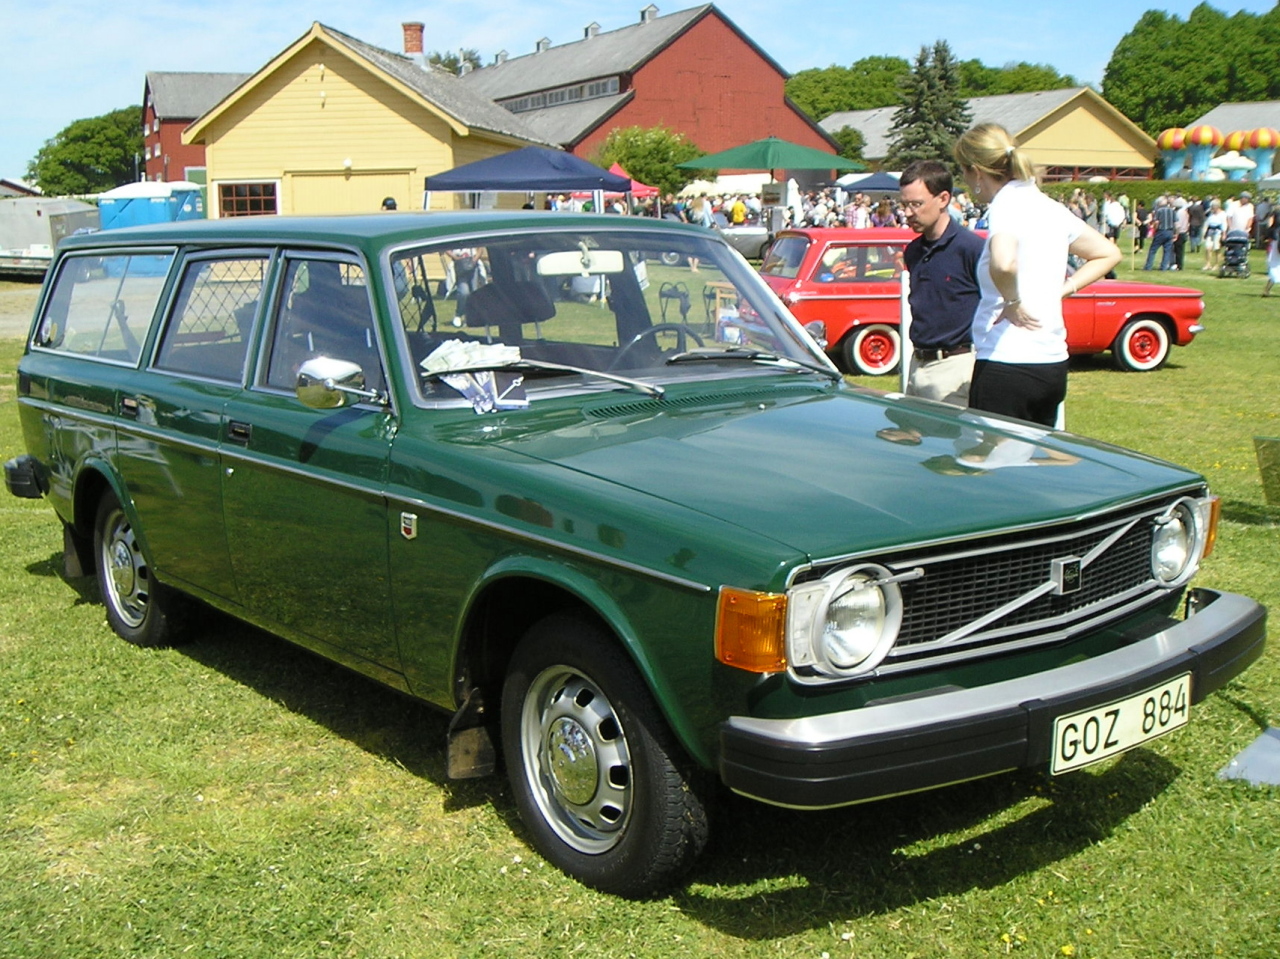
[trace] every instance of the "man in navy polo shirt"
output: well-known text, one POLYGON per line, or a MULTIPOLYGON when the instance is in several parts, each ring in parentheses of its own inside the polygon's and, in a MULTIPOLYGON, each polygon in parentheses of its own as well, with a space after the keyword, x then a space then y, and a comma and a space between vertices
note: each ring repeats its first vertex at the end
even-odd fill
POLYGON ((900 176, 900 203, 906 212, 908 226, 919 234, 905 249, 904 262, 910 273, 909 303, 912 316, 910 336, 915 353, 906 393, 966 407, 974 360, 971 332, 972 321, 980 296, 976 270, 984 240, 955 221, 949 214, 953 183, 951 172, 940 162, 924 160, 910 163, 900 176))

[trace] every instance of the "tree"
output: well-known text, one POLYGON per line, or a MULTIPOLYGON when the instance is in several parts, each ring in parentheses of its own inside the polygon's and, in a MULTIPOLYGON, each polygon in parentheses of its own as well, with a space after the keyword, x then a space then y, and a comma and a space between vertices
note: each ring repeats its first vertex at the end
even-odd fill
POLYGON ((479 51, 475 49, 463 48, 456 53, 452 52, 431 51, 426 58, 428 63, 441 68, 455 75, 459 75, 463 63, 469 64, 471 69, 478 69, 481 65, 481 61, 479 51))
POLYGON ((847 68, 834 65, 826 68, 803 70, 791 77, 786 83, 785 90, 788 97, 810 117, 821 119, 833 113, 876 108, 897 104, 899 82, 909 74, 910 64, 900 57, 873 56, 860 59, 847 68))
POLYGON ((138 173, 138 164, 143 150, 142 111, 141 106, 130 106, 97 117, 75 120, 43 145, 27 168, 27 178, 49 196, 89 194, 103 191, 136 180, 138 173))
POLYGON ((1103 91, 1107 100, 1152 136, 1171 126, 1184 126, 1222 102, 1245 102, 1280 98, 1280 59, 1274 54, 1280 41, 1280 6, 1260 15, 1241 12, 1230 17, 1203 2, 1192 10, 1186 21, 1162 11, 1147 11, 1117 45, 1104 72, 1103 91))
POLYGON ((1060 74, 1051 65, 1022 62, 1010 62, 1001 67, 986 66, 976 58, 958 63, 962 96, 969 97, 998 95, 1077 87, 1081 85, 1073 76, 1060 74))
POLYGON ((959 68, 946 41, 938 40, 931 49, 922 46, 902 91, 902 104, 893 116, 886 167, 899 170, 916 159, 932 159, 950 163, 951 151, 955 141, 969 126, 971 116, 960 90, 959 68))
POLYGON ((696 177, 697 172, 678 168, 677 164, 694 159, 704 153, 683 135, 663 127, 629 127, 612 129, 597 153, 595 163, 606 168, 617 162, 637 181, 658 188, 663 194, 676 193, 696 177))
POLYGON ((838 155, 844 158, 860 162, 864 162, 865 136, 858 130, 852 127, 844 126, 830 135, 839 144, 840 148, 838 155))

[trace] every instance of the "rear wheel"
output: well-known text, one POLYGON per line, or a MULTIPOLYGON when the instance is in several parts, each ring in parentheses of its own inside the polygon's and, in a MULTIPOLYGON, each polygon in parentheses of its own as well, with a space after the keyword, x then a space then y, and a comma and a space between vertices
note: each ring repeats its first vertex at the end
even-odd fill
POLYGON ((509 667, 502 698, 502 742, 507 769, 519 811, 537 850, 556 866, 589 886, 621 896, 647 896, 662 890, 688 868, 707 843, 708 815, 695 783, 700 776, 679 749, 636 670, 609 633, 594 624, 573 616, 555 615, 534 626, 521 641, 509 667))
POLYGON ((1118 369, 1129 371, 1142 372, 1154 370, 1163 365, 1169 355, 1170 341, 1168 331, 1160 321, 1149 317, 1140 317, 1127 321, 1112 345, 1113 360, 1118 369))
POLYGON ((842 342, 842 357, 849 372, 875 376, 888 374, 896 368, 900 359, 900 340, 898 332, 894 327, 883 324, 873 324, 855 328, 842 342))
POLYGON ((176 618, 181 598, 154 581, 149 563, 142 550, 134 526, 113 493, 106 493, 101 500, 96 514, 94 544, 97 580, 106 610, 109 625, 123 639, 138 646, 151 647, 171 644, 176 630, 176 618))

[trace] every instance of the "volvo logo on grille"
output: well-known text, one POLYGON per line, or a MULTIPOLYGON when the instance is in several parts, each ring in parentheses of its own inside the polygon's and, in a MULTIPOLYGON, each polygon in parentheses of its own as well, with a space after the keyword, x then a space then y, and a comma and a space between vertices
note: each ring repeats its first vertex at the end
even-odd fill
POLYGON ((1051 560, 1051 578, 1056 596, 1070 594, 1080 590, 1082 583, 1082 560, 1076 556, 1051 560))

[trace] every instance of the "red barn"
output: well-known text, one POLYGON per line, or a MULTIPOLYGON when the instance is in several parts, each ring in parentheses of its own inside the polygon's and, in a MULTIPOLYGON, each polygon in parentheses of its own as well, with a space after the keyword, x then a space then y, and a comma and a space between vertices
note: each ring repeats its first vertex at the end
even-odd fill
POLYGON ((653 4, 640 11, 640 22, 614 31, 600 32, 598 23, 586 26, 582 40, 554 47, 545 39, 538 41, 535 53, 513 59, 500 52, 492 65, 468 72, 463 78, 467 86, 519 115, 533 130, 577 155, 591 159, 613 128, 662 126, 683 134, 705 152, 715 152, 771 135, 833 153, 839 149, 834 141, 785 96, 784 83, 788 74, 711 3, 661 17, 653 4))
POLYGON ((144 93, 143 122, 145 180, 172 181, 191 180, 203 183, 205 171, 205 149, 203 143, 183 144, 180 136, 187 125, 213 107, 251 75, 240 73, 180 73, 151 71, 147 73, 144 93))

